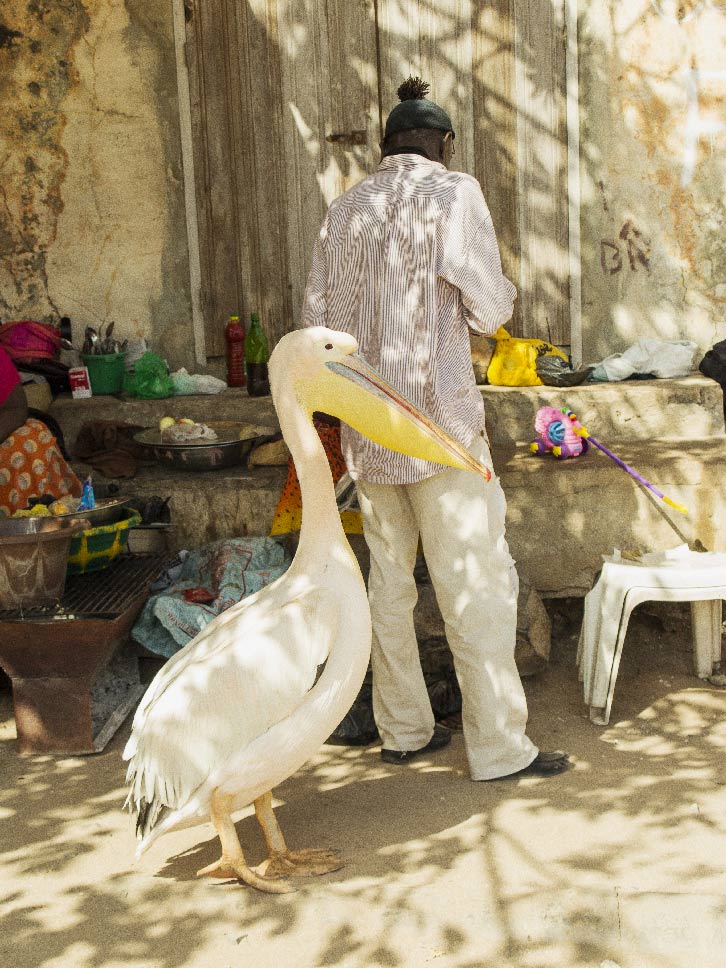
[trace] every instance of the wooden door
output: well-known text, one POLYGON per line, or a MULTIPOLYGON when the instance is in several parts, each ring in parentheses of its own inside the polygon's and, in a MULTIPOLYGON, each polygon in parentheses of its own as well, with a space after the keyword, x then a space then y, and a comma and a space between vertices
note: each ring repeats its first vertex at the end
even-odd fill
POLYGON ((379 130, 375 60, 375 23, 368 0, 187 0, 187 58, 190 76, 196 188, 207 356, 223 353, 223 330, 230 313, 238 309, 244 318, 258 309, 271 344, 295 326, 299 316, 313 242, 330 200, 372 171, 379 130))
POLYGON ((381 72, 381 101, 386 109, 395 102, 395 90, 402 77, 418 72, 431 83, 431 97, 449 111, 456 131, 456 154, 451 167, 473 174, 481 183, 497 231, 504 271, 519 289, 514 318, 508 329, 515 335, 537 336, 564 346, 569 343, 567 160, 565 42, 562 0, 399 0, 378 0, 378 37, 381 72))
POLYGON ((566 145, 564 121, 564 43, 558 20, 562 0, 310 0, 185 0, 204 318, 207 356, 223 353, 223 329, 230 312, 259 310, 272 343, 295 326, 299 317, 314 239, 329 201, 376 168, 382 120, 396 102, 395 88, 409 73, 420 74, 432 84, 432 97, 447 107, 457 132, 454 166, 474 174, 483 185, 499 237, 504 268, 521 293, 511 331, 568 344, 566 145))

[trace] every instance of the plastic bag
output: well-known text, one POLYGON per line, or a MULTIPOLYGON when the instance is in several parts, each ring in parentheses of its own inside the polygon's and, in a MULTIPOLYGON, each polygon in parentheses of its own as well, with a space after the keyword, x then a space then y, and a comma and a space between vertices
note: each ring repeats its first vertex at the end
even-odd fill
POLYGON ((724 415, 726 418, 726 339, 718 342, 708 351, 700 362, 698 368, 701 373, 717 382, 725 392, 723 403, 724 415))
POLYGON ((209 375, 195 374, 189 374, 185 368, 181 368, 170 375, 174 386, 174 392, 178 395, 203 394, 216 394, 228 388, 225 381, 209 375))
POLYGON ((542 385, 542 381, 537 373, 536 360, 543 355, 556 356, 566 361, 568 357, 561 350, 543 340, 512 337, 502 326, 494 337, 497 342, 491 361, 487 369, 487 379, 490 384, 502 386, 529 386, 542 385))
POLYGON ((133 374, 126 374, 124 381, 124 392, 131 396, 146 399, 160 399, 174 395, 174 383, 169 375, 168 368, 163 359, 151 351, 147 351, 136 362, 133 374))
POLYGON ((652 375, 659 378, 672 378, 688 375, 693 368, 693 358, 698 345, 690 340, 670 341, 651 338, 638 341, 622 353, 614 354, 601 361, 592 376, 596 379, 613 382, 623 380, 634 375, 652 375))
POLYGON ((535 362, 537 373, 544 385, 566 387, 578 385, 584 382, 593 370, 594 366, 586 366, 576 370, 571 366, 569 362, 553 355, 544 355, 537 358, 535 362))
POLYGON ((331 745, 354 746, 366 746, 379 739, 379 735, 373 715, 372 704, 372 688, 370 682, 365 682, 351 708, 338 726, 325 743, 331 745))

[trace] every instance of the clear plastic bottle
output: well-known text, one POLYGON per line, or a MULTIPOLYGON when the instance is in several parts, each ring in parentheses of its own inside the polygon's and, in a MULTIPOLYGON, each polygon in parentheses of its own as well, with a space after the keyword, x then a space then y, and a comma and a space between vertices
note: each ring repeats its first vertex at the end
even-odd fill
POLYGON ((225 329, 227 368, 227 383, 229 387, 242 387, 246 386, 245 369, 245 347, 246 337, 244 325, 240 322, 238 314, 232 314, 225 329))
POLYGON ((267 340, 260 322, 259 314, 255 312, 251 314, 251 323, 245 344, 245 354, 247 366, 248 394, 252 396, 265 396, 270 394, 268 371, 269 350, 267 340))

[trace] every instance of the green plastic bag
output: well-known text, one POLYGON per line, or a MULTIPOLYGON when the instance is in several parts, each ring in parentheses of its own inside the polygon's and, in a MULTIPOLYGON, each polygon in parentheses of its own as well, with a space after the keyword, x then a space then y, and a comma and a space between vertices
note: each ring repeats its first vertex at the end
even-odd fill
POLYGON ((159 399, 169 397, 174 394, 174 384, 169 374, 168 368, 164 360, 152 351, 147 351, 135 362, 134 373, 125 375, 124 386, 124 392, 131 396, 146 399, 159 399))

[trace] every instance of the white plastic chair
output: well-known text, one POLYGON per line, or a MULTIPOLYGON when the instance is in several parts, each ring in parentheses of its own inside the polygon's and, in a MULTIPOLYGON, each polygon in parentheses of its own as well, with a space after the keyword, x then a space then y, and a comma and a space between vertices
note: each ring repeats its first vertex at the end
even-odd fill
POLYGON ((609 721, 615 685, 630 615, 635 606, 645 601, 691 601, 691 608, 695 675, 701 678, 707 678, 721 659, 721 602, 726 596, 726 554, 698 553, 676 548, 672 558, 652 555, 635 562, 607 560, 595 585, 585 598, 585 606, 577 658, 580 678, 583 682, 585 703, 589 706, 591 722, 606 726, 609 721))

